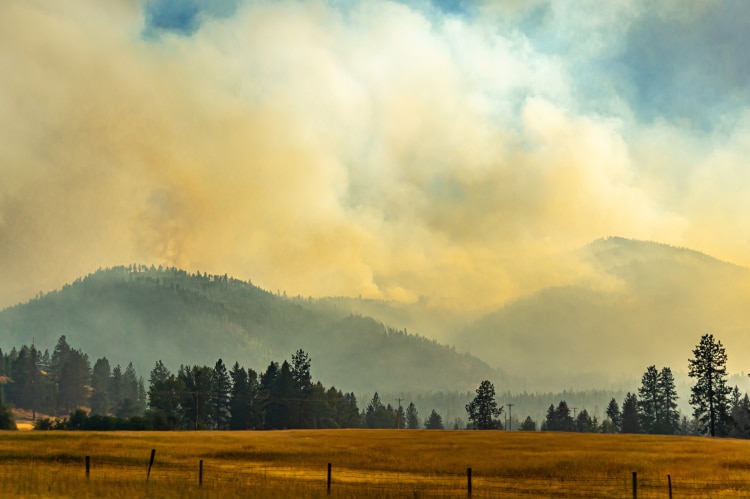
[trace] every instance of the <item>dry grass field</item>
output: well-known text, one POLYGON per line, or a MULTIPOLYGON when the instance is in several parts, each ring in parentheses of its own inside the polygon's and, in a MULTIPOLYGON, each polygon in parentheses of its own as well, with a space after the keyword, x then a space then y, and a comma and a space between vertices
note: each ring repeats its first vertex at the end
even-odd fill
POLYGON ((201 497, 327 497, 327 465, 332 464, 331 497, 468 497, 467 468, 472 467, 472 497, 632 497, 632 472, 637 472, 638 498, 669 497, 667 475, 671 478, 674 497, 750 497, 750 442, 724 439, 622 435, 462 431, 324 430, 316 431, 245 432, 126 432, 110 433, 74 432, 0 432, 0 497, 201 497), (146 481, 151 448, 156 449, 154 465, 146 481), (90 476, 86 479, 85 458, 90 455, 90 476), (199 486, 199 462, 203 459, 203 483, 199 486))

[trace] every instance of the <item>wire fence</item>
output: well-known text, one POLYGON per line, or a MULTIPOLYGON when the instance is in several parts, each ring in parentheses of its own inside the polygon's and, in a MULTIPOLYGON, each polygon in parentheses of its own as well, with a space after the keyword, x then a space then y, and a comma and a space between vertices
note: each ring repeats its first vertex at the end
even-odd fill
POLYGON ((0 477, 4 483, 15 480, 27 480, 30 475, 35 476, 34 482, 55 481, 77 482, 114 487, 141 483, 160 484, 167 487, 180 486, 241 496, 243 492, 249 494, 281 488, 293 495, 295 490, 305 491, 298 496, 309 496, 310 492, 335 497, 449 497, 494 498, 514 497, 639 498, 683 498, 750 497, 750 480, 713 480, 706 478, 674 478, 668 475, 658 477, 647 473, 618 476, 553 476, 483 475, 470 468, 452 473, 422 473, 340 467, 334 464, 296 467, 253 463, 242 464, 203 460, 192 463, 167 463, 145 459, 141 464, 127 458, 95 457, 49 461, 22 459, 0 459, 0 477))

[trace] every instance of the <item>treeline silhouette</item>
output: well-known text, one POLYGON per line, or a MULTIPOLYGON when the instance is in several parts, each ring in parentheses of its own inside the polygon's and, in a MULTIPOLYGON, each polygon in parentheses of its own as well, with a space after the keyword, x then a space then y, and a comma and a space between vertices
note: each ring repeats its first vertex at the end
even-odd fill
MULTIPOLYGON (((677 402, 678 397, 671 369, 667 366, 660 370, 654 365, 648 367, 642 376, 641 385, 636 392, 626 394, 621 407, 615 398, 611 399, 606 409, 606 418, 600 421, 585 408, 576 413, 576 407, 572 411, 565 400, 561 400, 557 406, 551 404, 541 425, 541 431, 702 435, 739 438, 750 438, 750 397, 736 386, 732 388, 727 385, 726 353, 721 343, 710 334, 705 334, 693 351, 693 358, 689 359, 689 375, 696 380, 691 389, 690 403, 693 408, 692 418, 680 413, 677 402)), ((501 421, 495 418, 503 412, 503 408, 495 409, 494 388, 488 380, 482 382, 475 398, 467 408, 473 426, 483 430, 504 427, 501 421)), ((537 431, 537 423, 528 415, 517 429, 529 431, 537 431)))
MULTIPOLYGON (((382 403, 377 392, 364 410, 359 410, 355 395, 313 381, 310 374, 311 360, 306 352, 298 350, 289 361, 272 361, 262 373, 235 363, 229 370, 221 358, 213 366, 183 365, 173 374, 162 361, 157 361, 149 376, 147 388, 130 363, 124 370, 118 365, 111 369, 106 357, 98 359, 92 369, 87 354, 69 345, 65 336, 61 336, 52 354, 47 351, 41 352, 32 344, 0 354, 0 395, 16 407, 32 411, 36 429, 93 430, 178 430, 183 429, 248 430, 326 428, 381 428, 418 427, 416 408, 411 403, 407 415, 402 408, 382 403), (47 414, 58 417, 35 418, 37 414, 47 414)), ((425 422, 427 428, 443 428, 437 413, 425 422)))
MULTIPOLYGON (((442 418, 434 409, 422 422, 414 403, 399 398, 398 407, 383 402, 376 391, 365 408, 359 409, 356 396, 311 380, 311 357, 301 349, 296 351, 289 361, 272 362, 260 373, 236 363, 229 369, 220 358, 213 366, 182 365, 173 374, 160 359, 149 374, 148 386, 131 365, 111 367, 106 357, 98 359, 92 368, 87 354, 70 346, 65 336, 61 336, 52 353, 38 351, 34 344, 4 354, 0 349, 0 427, 14 427, 6 401, 18 408, 31 411, 37 429, 90 430, 186 430, 190 429, 241 430, 340 428, 374 428, 445 429, 442 418), (37 414, 52 415, 37 419, 37 414)), ((703 335, 689 362, 690 374, 696 381, 691 390, 690 403, 694 409, 691 417, 681 414, 677 407, 678 398, 671 369, 649 366, 643 374, 640 387, 632 393, 628 392, 620 405, 613 396, 606 409, 606 417, 600 421, 585 408, 570 408, 565 400, 550 405, 539 428, 543 431, 703 435, 750 438, 750 396, 727 385, 726 354, 721 343, 710 335, 703 335)), ((537 431, 538 423, 528 416, 522 421, 507 417, 502 421, 503 407, 496 403, 494 386, 487 379, 481 383, 474 401, 467 405, 468 429, 513 429, 537 431)), ((463 429, 462 421, 457 417, 448 428, 463 429)))

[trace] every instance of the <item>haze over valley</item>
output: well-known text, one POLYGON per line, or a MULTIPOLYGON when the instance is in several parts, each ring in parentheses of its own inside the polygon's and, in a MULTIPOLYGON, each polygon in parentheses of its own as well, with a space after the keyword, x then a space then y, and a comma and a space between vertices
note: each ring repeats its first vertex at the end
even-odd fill
POLYGON ((750 222, 750 154, 749 9, 739 0, 592 2, 399 0, 311 1, 285 0, 130 0, 51 3, 40 0, 0 1, 0 220, 0 349, 32 343, 51 348, 62 333, 92 356, 133 363, 144 376, 158 358, 172 365, 236 360, 259 369, 302 348, 312 355, 314 377, 348 391, 467 392, 489 377, 501 391, 632 388, 648 365, 669 366, 683 380, 692 349, 704 333, 713 333, 726 346, 730 374, 750 371, 750 222))

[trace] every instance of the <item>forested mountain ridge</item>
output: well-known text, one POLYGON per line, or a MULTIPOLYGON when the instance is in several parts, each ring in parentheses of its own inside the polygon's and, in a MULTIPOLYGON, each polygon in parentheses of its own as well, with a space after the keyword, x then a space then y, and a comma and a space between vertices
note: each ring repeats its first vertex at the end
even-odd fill
POLYGON ((113 364, 133 362, 139 374, 146 374, 158 359, 174 370, 181 364, 211 364, 221 357, 230 366, 234 361, 261 370, 273 359, 286 358, 298 349, 307 351, 313 360, 313 376, 327 384, 362 393, 378 390, 396 391, 465 390, 473 388, 480 379, 494 376, 496 372, 478 359, 427 339, 388 327, 370 318, 352 315, 347 311, 317 305, 313 300, 280 296, 261 289, 252 284, 223 275, 191 274, 183 270, 132 265, 101 270, 52 292, 0 312, 0 336, 5 350, 24 344, 53 345, 63 333, 75 347, 81 347, 94 358, 106 356, 113 364))
POLYGON ((469 348, 490 364, 502 367, 510 372, 528 372, 531 389, 559 388, 559 380, 581 389, 601 387, 625 378, 651 364, 673 366, 676 372, 684 371, 693 344, 705 333, 712 332, 721 337, 730 353, 730 372, 750 370, 750 311, 750 272, 746 269, 692 250, 657 243, 618 238, 596 240, 572 256, 591 270, 587 278, 542 290, 514 301, 476 321, 456 334, 453 339, 458 348, 469 348))

